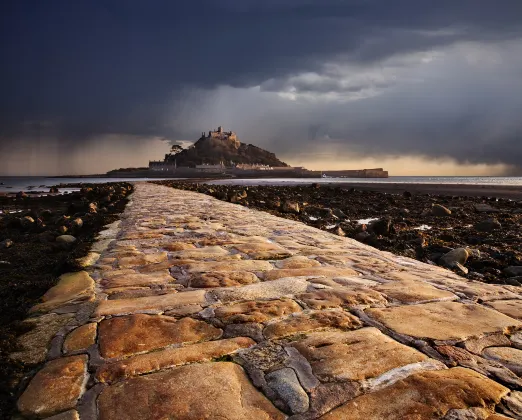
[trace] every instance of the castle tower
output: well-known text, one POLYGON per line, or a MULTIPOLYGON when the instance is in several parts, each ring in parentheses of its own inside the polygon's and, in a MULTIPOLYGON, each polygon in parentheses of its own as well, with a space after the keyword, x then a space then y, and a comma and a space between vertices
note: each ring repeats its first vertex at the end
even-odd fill
POLYGON ((223 127, 221 126, 219 126, 217 131, 219 132, 217 133, 223 133, 223 127))

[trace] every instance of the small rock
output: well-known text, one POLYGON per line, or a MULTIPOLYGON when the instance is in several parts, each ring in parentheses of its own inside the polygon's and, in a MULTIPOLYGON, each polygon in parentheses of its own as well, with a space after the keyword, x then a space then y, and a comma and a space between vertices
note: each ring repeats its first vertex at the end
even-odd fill
POLYGON ((49 189, 49 193, 59 193, 59 189, 55 186, 53 186, 49 189))
POLYGON ((40 212, 40 217, 45 220, 49 220, 53 215, 52 211, 47 209, 40 212))
POLYGON ((404 191, 403 193, 403 197, 407 198, 411 198, 412 197, 412 193, 409 191, 404 191))
POLYGON ((13 241, 9 239, 5 239, 4 241, 0 242, 0 249, 5 248, 10 248, 14 243, 13 241))
POLYGON ((300 212, 300 208, 298 203, 287 200, 287 201, 284 202, 282 206, 282 210, 283 212, 292 213, 298 213, 300 212))
POLYGON ((338 227, 333 230, 332 233, 333 233, 339 236, 344 236, 342 237, 346 236, 346 234, 341 227, 338 226, 338 227))
POLYGON ((16 194, 16 198, 24 198, 28 197, 26 193, 22 191, 21 191, 16 194))
POLYGON ((90 203, 88 206, 88 213, 97 213, 98 209, 96 203, 90 203))
POLYGON ((59 233, 63 235, 64 234, 68 231, 68 228, 66 226, 62 225, 63 226, 59 226, 57 230, 58 230, 59 233))
POLYGON ((453 268, 459 271, 464 274, 468 274, 469 270, 464 266, 461 264, 457 262, 455 262, 452 267, 453 268))
POLYGON ((344 220, 348 218, 348 216, 343 212, 339 209, 336 208, 332 210, 332 214, 338 218, 342 220, 344 220))
POLYGON ((31 228, 34 225, 35 221, 32 217, 28 216, 26 216, 22 218, 21 217, 20 222, 21 226, 25 229, 31 228))
POLYGON ((434 204, 432 207, 432 214, 436 216, 441 217, 448 216, 452 214, 451 210, 443 206, 438 204, 434 204))
POLYGON ((364 231, 357 233, 354 238, 355 239, 360 242, 364 242, 371 236, 368 232, 364 231))
POLYGON ((500 229, 502 227, 499 221, 495 218, 491 218, 483 221, 475 225, 475 229, 478 231, 483 232, 491 232, 491 231, 500 229))
POLYGON ((475 211, 481 213, 495 213, 499 212, 499 210, 493 207, 488 204, 483 203, 479 203, 474 205, 475 211))
POLYGON ((83 225, 83 220, 80 218, 75 218, 71 223, 71 227, 74 229, 80 229, 83 225))
POLYGON ((379 235, 388 236, 390 232, 391 223, 391 219, 389 218, 384 218, 374 222, 370 225, 370 229, 376 234, 379 235))
POLYGON ((69 244, 75 243, 77 239, 74 236, 70 235, 61 235, 56 238, 56 242, 60 243, 69 244))
POLYGON ((280 399, 284 401, 294 415, 306 412, 309 407, 309 398, 307 394, 302 388, 296 375, 293 369, 288 368, 284 368, 272 372, 266 375, 266 379, 269 386, 276 392, 280 399))

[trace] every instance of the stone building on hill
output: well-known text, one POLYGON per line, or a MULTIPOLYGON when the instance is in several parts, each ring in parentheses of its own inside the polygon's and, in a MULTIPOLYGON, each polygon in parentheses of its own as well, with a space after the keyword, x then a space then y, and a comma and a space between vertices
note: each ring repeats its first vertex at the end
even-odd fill
POLYGON ((211 139, 216 139, 228 141, 234 144, 235 148, 238 149, 241 144, 237 137, 236 133, 232 131, 226 132, 224 131, 222 126, 219 126, 217 130, 208 132, 208 137, 203 131, 202 133, 201 140, 206 138, 211 139))

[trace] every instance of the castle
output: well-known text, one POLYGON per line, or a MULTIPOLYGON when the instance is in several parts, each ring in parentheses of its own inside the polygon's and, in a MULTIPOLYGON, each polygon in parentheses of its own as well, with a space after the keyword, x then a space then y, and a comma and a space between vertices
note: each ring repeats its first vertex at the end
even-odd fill
POLYGON ((371 169, 330 171, 313 171, 300 167, 292 167, 279 160, 275 154, 250 144, 241 143, 234 131, 224 131, 221 125, 214 131, 202 132, 200 138, 191 146, 184 150, 178 146, 165 156, 164 161, 149 161, 149 175, 155 175, 161 173, 165 175, 171 174, 175 176, 188 178, 201 176, 201 173, 239 177, 259 177, 263 176, 280 177, 342 177, 365 178, 387 178, 389 173, 381 168, 371 169))
POLYGON ((201 139, 212 139, 227 140, 232 143, 233 143, 235 148, 238 149, 241 143, 237 137, 236 133, 232 131, 227 132, 223 131, 223 127, 219 125, 217 131, 209 131, 207 136, 204 131, 202 134, 201 139))

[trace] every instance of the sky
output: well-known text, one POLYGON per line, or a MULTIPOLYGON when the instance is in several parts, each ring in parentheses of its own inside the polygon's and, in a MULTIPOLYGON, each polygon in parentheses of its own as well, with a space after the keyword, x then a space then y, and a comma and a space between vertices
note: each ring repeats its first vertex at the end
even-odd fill
POLYGON ((269 149, 288 164, 314 169, 353 169, 384 166, 393 175, 522 175, 522 0, 120 0, 6 0, 0 6, 0 175, 94 174, 121 167, 146 166, 149 160, 161 159, 173 143, 187 145, 218 125, 236 132, 241 141, 269 149))

